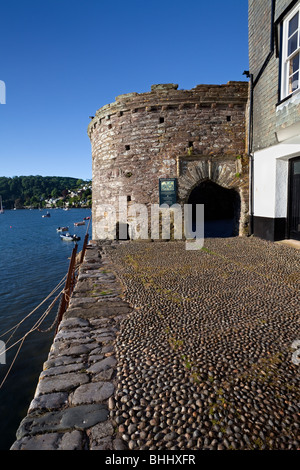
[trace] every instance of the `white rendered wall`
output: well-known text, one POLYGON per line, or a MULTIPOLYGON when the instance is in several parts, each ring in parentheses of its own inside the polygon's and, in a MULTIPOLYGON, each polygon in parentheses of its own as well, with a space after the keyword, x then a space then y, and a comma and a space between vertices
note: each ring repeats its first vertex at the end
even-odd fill
POLYGON ((283 218, 287 217, 288 192, 288 173, 289 159, 300 155, 300 136, 291 140, 254 153, 254 216, 272 218, 283 218))
POLYGON ((254 170, 253 174, 254 180, 254 188, 253 192, 254 202, 254 216, 261 217, 268 217, 273 218, 275 213, 275 186, 276 176, 275 165, 276 161, 273 154, 269 148, 261 151, 255 152, 254 157, 254 170))

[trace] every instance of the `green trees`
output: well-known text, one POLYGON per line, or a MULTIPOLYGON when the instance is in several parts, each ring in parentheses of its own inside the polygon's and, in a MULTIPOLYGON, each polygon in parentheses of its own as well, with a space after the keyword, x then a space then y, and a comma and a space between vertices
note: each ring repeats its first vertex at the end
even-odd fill
MULTIPOLYGON (((36 176, 15 176, 11 178, 5 177, 0 177, 0 195, 2 196, 3 204, 6 209, 12 209, 17 206, 17 208, 26 207, 44 207, 46 199, 54 199, 63 198, 57 201, 57 206, 62 207, 65 199, 68 198, 68 191, 70 190, 76 192, 81 188, 89 185, 89 182, 80 179, 69 177, 43 177, 38 175, 36 176)), ((90 194, 87 189, 82 192, 88 191, 85 195, 85 200, 90 194)), ((77 199, 75 203, 79 203, 77 199)))

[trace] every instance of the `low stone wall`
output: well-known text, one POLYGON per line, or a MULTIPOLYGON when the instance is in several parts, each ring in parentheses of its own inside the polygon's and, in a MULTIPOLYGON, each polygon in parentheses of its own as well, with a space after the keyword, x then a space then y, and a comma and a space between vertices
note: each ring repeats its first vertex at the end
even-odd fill
POLYGON ((121 298, 122 289, 103 250, 97 246, 90 245, 87 250, 69 306, 63 318, 40 376, 35 395, 29 407, 27 415, 21 422, 16 435, 16 439, 10 450, 123 450, 125 445, 118 435, 113 419, 116 364, 114 344, 123 318, 132 310, 121 298))

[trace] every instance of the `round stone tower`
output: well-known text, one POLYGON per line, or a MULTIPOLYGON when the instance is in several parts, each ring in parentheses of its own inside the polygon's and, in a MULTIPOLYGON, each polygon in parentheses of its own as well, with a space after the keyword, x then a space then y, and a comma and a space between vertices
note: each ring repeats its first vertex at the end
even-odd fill
POLYGON ((153 85, 150 92, 140 94, 132 93, 118 96, 115 102, 102 107, 98 110, 88 126, 88 133, 92 148, 93 210, 93 238, 98 240, 98 225, 101 218, 97 209, 102 204, 111 204, 118 210, 119 197, 123 195, 129 205, 134 203, 148 205, 159 203, 159 181, 164 178, 177 180, 177 202, 182 205, 188 202, 191 192, 204 181, 210 181, 221 187, 236 190, 238 202, 236 206, 236 234, 242 235, 246 232, 248 208, 248 163, 245 153, 245 113, 248 95, 248 82, 229 82, 224 85, 199 85, 190 90, 178 90, 178 85, 172 84, 153 85))

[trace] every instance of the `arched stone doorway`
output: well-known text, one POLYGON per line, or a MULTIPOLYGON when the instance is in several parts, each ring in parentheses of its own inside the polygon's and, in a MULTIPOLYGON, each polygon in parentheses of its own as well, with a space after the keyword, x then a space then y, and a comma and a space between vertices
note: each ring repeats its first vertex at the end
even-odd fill
MULTIPOLYGON (((233 235, 243 236, 248 235, 249 209, 249 183, 248 166, 247 161, 242 161, 242 157, 218 156, 213 157, 207 156, 200 157, 196 156, 188 157, 178 157, 178 196, 180 204, 188 204, 191 195, 193 190, 205 183, 207 191, 213 191, 217 186, 229 191, 223 199, 230 200, 234 210, 233 221, 233 235)), ((208 208, 204 208, 204 212, 208 214, 208 208)))
POLYGON ((238 193, 233 189, 227 189, 209 180, 205 180, 191 190, 187 203, 192 205, 192 226, 194 231, 196 227, 196 204, 204 204, 204 237, 226 237, 237 236, 239 233, 240 207, 240 198, 238 193))

